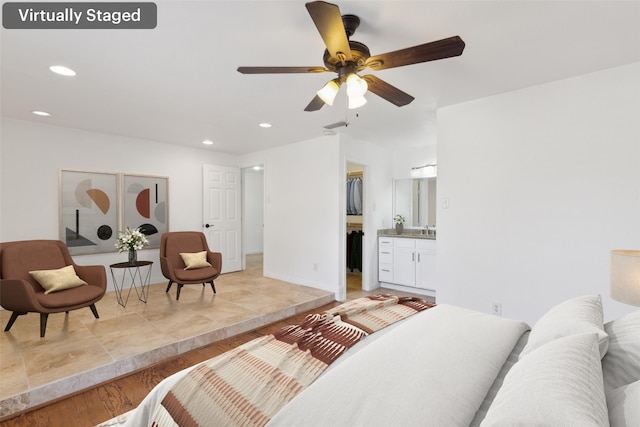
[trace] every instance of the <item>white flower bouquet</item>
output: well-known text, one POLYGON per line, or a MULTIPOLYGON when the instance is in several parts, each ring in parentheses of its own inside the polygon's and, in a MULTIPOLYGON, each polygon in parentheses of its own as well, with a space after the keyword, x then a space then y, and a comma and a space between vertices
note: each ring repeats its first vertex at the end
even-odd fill
POLYGON ((141 233, 140 228, 133 229, 128 226, 123 233, 122 231, 116 239, 115 245, 119 252, 132 251, 136 251, 144 248, 144 246, 148 245, 149 241, 145 234, 141 233))

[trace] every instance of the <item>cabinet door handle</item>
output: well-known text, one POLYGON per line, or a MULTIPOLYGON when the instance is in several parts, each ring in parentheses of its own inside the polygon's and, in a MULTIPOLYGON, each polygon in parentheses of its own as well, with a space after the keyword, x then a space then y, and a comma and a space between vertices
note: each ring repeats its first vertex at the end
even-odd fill
POLYGON ((390 272, 390 270, 386 269, 382 269, 383 272, 390 272))
POLYGON ((390 254, 390 252, 384 252, 383 250, 382 254, 390 254))
POLYGON ((416 252, 412 253, 412 262, 415 262, 415 253, 416 252))
POLYGON ((418 253, 418 262, 420 262, 420 253, 418 253))

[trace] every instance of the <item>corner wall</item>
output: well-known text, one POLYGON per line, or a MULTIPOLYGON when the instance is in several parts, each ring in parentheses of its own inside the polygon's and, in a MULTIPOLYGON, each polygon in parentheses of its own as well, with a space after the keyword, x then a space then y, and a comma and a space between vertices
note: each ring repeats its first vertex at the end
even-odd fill
POLYGON ((438 301, 489 312, 493 302, 502 302, 502 315, 534 322, 552 305, 575 296, 597 293, 602 295, 606 319, 611 319, 634 309, 609 298, 609 250, 640 248, 640 62, 629 65, 444 108, 439 111, 438 146, 438 270, 440 287, 438 301), (449 209, 441 208, 445 197, 449 203, 449 209))

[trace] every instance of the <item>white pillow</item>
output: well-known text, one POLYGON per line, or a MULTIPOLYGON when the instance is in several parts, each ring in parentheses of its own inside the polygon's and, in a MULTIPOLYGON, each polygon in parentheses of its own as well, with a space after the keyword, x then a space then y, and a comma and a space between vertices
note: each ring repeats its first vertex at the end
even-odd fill
POLYGON ((543 345, 558 338, 576 334, 594 333, 598 334, 600 358, 604 357, 607 351, 609 342, 608 337, 604 330, 602 304, 600 295, 589 295, 571 299, 557 305, 545 313, 536 323, 531 331, 528 342, 519 357, 523 358, 526 354, 543 345))
POLYGON ((60 269, 28 271, 29 273, 40 285, 44 289, 46 294, 85 285, 87 285, 87 283, 77 276, 73 265, 69 265, 60 269))
POLYGON ((516 363, 507 374, 504 381, 487 413, 480 427, 548 426, 605 427, 609 425, 609 421, 603 386, 597 334, 583 334, 557 339, 532 351, 516 363))
POLYGON ((207 260, 207 251, 202 251, 195 253, 179 253, 182 259, 186 266, 184 270, 198 269, 200 268, 211 267, 211 264, 207 260))
POLYGON ((640 381, 635 382, 610 391, 606 394, 609 411, 609 418, 611 427, 636 427, 640 426, 640 381))
MULTIPOLYGON (((611 321, 604 325, 605 331, 609 336, 609 349, 602 361, 605 391, 613 390, 636 381, 640 380, 640 310, 611 321)), ((640 406, 640 400, 637 405, 640 406)))

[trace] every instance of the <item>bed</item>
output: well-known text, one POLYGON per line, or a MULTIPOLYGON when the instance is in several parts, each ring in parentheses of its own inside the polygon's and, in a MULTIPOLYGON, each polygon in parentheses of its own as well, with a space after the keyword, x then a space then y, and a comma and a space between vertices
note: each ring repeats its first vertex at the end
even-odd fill
POLYGON ((312 316, 272 337, 263 337, 208 361, 181 371, 163 380, 128 417, 127 426, 254 425, 281 426, 607 426, 640 426, 640 310, 603 325, 601 296, 587 295, 566 301, 552 308, 531 327, 525 323, 445 304, 436 305, 387 295, 379 295, 349 302, 327 312, 312 316))

